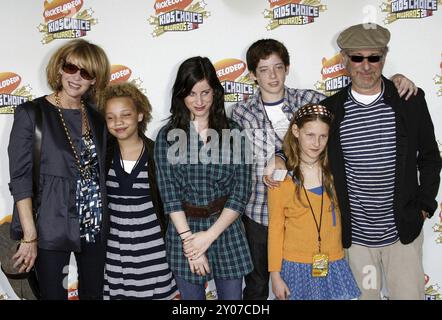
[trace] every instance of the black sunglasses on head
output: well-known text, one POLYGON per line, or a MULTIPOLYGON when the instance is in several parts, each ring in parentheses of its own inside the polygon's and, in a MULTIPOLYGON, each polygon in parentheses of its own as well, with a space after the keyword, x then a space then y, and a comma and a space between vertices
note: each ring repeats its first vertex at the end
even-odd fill
POLYGON ((365 58, 370 63, 377 63, 381 60, 383 56, 379 55, 375 55, 364 57, 366 56, 355 55, 351 55, 349 56, 351 61, 357 63, 361 63, 365 58))
POLYGON ((93 80, 95 77, 92 76, 88 71, 73 64, 66 62, 65 62, 62 67, 62 70, 67 73, 70 74, 74 74, 80 70, 80 76, 85 80, 93 80))

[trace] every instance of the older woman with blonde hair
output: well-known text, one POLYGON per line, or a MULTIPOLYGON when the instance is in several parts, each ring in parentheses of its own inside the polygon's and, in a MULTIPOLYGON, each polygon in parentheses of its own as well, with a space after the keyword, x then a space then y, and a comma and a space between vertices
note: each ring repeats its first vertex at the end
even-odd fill
POLYGON ((78 269, 79 286, 78 290, 80 299, 102 299, 105 242, 108 226, 105 199, 105 184, 104 161, 106 141, 106 127, 103 119, 94 106, 97 95, 106 87, 110 74, 110 67, 108 59, 103 49, 96 45, 81 39, 68 41, 52 55, 46 69, 48 83, 53 92, 17 107, 8 147, 10 174, 10 190, 14 198, 15 206, 12 225, 19 227, 11 230, 12 237, 20 241, 20 247, 14 257, 16 267, 21 271, 28 271, 35 266, 41 292, 41 299, 67 299, 67 268, 71 253, 75 253, 78 269), (32 170, 34 162, 32 151, 34 143, 36 116, 41 113, 37 110, 41 111, 42 140, 40 154, 40 173, 38 177, 33 177, 32 170), (39 184, 38 192, 33 192, 33 183, 39 184))

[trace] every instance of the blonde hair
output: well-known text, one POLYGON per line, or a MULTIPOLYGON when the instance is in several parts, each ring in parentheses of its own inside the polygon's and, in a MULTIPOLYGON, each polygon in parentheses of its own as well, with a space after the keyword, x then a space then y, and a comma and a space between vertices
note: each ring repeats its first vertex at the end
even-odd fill
POLYGON ((85 93, 84 98, 89 100, 95 102, 100 93, 108 84, 110 77, 110 64, 106 54, 102 48, 83 39, 76 39, 68 42, 59 48, 51 57, 46 68, 47 80, 51 89, 57 92, 62 89, 62 84, 60 75, 60 71, 67 58, 72 58, 78 61, 79 65, 95 78, 95 84, 85 93))
POLYGON ((151 113, 152 109, 151 105, 148 99, 134 84, 126 82, 109 85, 101 94, 99 97, 98 104, 100 112, 104 115, 106 111, 106 105, 109 100, 113 98, 120 97, 126 97, 131 99, 136 107, 137 112, 143 114, 143 120, 138 123, 138 131, 140 135, 143 135, 147 128, 147 125, 150 121, 152 117, 151 113))
MULTIPOLYGON (((295 183, 295 195, 298 200, 306 206, 306 204, 302 202, 300 194, 304 182, 304 178, 300 166, 301 161, 300 156, 301 151, 298 138, 296 138, 292 132, 292 127, 296 124, 300 130, 307 122, 319 120, 325 123, 330 127, 332 120, 332 116, 330 115, 306 113, 300 117, 296 115, 303 114, 303 111, 316 105, 308 104, 300 108, 291 121, 287 132, 284 137, 283 144, 283 150, 287 158, 286 166, 288 170, 293 171, 293 178, 297 179, 299 183, 295 183)), ((338 206, 336 196, 335 194, 334 181, 329 165, 327 148, 326 146, 320 155, 318 160, 323 172, 323 184, 325 191, 328 195, 333 205, 336 207, 338 206)))

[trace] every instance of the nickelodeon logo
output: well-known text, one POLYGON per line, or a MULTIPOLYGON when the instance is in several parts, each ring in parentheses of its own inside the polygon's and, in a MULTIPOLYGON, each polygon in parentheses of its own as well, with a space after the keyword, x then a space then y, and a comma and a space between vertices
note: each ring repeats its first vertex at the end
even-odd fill
POLYGON ((54 20, 70 15, 77 13, 83 5, 83 0, 60 0, 46 1, 44 2, 44 9, 43 16, 46 22, 50 20, 54 20))
POLYGON ((229 80, 234 80, 244 73, 246 69, 246 64, 242 61, 238 59, 234 59, 230 58, 232 59, 226 59, 219 61, 215 64, 216 73, 220 81, 229 80))
POLYGON ((0 72, 0 113, 13 113, 15 107, 27 101, 31 98, 28 88, 24 87, 19 88, 20 84, 22 80, 18 74, 11 72, 0 72))
POLYGON ((225 93, 224 97, 226 102, 234 102, 243 101, 247 97, 254 94, 254 83, 248 75, 243 76, 247 69, 245 64, 242 60, 231 58, 226 59, 214 63, 215 70, 218 77, 224 89, 225 93))
POLYGON ((343 56, 339 53, 329 59, 323 58, 322 61, 322 67, 321 72, 322 78, 322 82, 318 82, 316 85, 316 89, 324 92, 324 94, 328 96, 332 95, 341 89, 347 86, 351 81, 347 71, 344 66, 342 61, 343 56))
POLYGON ((155 5, 154 3, 155 14, 158 14, 157 15, 161 13, 170 11, 175 10, 183 10, 192 3, 193 0, 156 0, 155 5))
POLYGON ((322 61, 322 71, 321 69, 322 78, 325 82, 325 91, 329 92, 332 91, 338 91, 346 86, 350 83, 350 79, 342 61, 343 57, 340 53, 329 59, 323 58, 322 61))
POLYGON ((96 20, 92 19, 91 15, 92 11, 91 9, 80 11, 83 6, 83 0, 54 0, 50 1, 46 0, 44 3, 44 8, 43 15, 45 23, 41 23, 38 27, 39 31, 45 34, 42 42, 45 44, 50 42, 55 39, 77 38, 86 36, 87 32, 91 30, 91 25, 96 24, 96 20))
POLYGON ((129 82, 136 86, 143 94, 147 94, 145 89, 141 87, 143 81, 140 78, 130 79, 132 75, 132 70, 128 67, 124 65, 118 64, 114 65, 111 65, 110 85, 111 84, 112 84, 124 82, 129 82))
POLYGON ((131 69, 123 65, 113 65, 112 64, 111 69, 110 83, 115 83, 124 82, 128 81, 132 73, 131 69))
POLYGON ((10 93, 16 89, 19 85, 21 81, 21 77, 18 75, 14 73, 10 72, 3 72, 5 73, 0 73, 0 93, 10 93))

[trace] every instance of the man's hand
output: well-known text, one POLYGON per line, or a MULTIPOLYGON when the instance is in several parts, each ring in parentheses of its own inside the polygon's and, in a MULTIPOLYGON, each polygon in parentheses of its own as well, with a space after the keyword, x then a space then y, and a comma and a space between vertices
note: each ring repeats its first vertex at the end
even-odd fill
POLYGON ((391 80, 394 84, 397 90, 400 97, 404 96, 406 93, 405 100, 408 100, 412 95, 416 95, 418 91, 418 89, 414 83, 403 75, 401 74, 395 74, 395 75, 391 77, 391 80))
POLYGON ((271 188, 278 187, 280 183, 280 182, 273 179, 273 173, 275 169, 281 169, 286 170, 286 165, 284 161, 284 160, 277 156, 273 156, 273 157, 268 163, 266 168, 264 169, 263 182, 267 187, 271 188))

